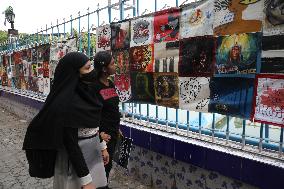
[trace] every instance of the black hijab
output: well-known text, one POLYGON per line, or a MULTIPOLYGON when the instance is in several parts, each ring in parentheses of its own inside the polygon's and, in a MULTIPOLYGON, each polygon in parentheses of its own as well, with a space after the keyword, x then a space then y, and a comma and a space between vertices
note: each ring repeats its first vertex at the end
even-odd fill
POLYGON ((54 83, 42 109, 40 111, 34 118, 27 129, 26 135, 24 140, 23 149, 61 149, 63 146, 62 140, 63 132, 63 127, 75 127, 79 128, 90 127, 98 127, 101 105, 90 87, 80 80, 80 76, 79 69, 87 63, 89 59, 87 56, 82 53, 76 52, 72 52, 65 55, 59 62, 56 68, 54 76, 54 83))

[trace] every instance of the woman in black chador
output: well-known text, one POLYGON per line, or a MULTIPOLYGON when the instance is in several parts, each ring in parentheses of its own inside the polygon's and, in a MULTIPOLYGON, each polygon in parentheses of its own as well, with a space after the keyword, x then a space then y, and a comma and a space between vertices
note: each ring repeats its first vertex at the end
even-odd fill
POLYGON ((54 76, 54 82, 43 107, 30 124, 27 130, 23 146, 29 163, 29 172, 32 177, 47 178, 54 176, 54 189, 77 189, 81 188, 86 189, 103 188, 107 186, 107 181, 103 163, 107 164, 109 156, 107 152, 105 143, 100 141, 98 134, 98 128, 100 121, 102 106, 92 85, 90 85, 95 79, 95 73, 87 56, 78 52, 71 52, 64 56, 59 62, 56 68, 54 76))

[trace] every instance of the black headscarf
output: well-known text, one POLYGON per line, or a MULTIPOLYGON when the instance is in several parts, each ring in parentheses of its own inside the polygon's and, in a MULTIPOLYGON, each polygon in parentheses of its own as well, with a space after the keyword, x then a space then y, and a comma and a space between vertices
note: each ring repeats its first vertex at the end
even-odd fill
POLYGON ((63 127, 98 127, 101 105, 98 101, 94 93, 92 93, 91 88, 86 84, 80 80, 80 76, 79 69, 87 63, 89 59, 87 56, 82 53, 76 52, 72 52, 65 55, 59 62, 56 68, 54 76, 54 83, 42 109, 31 122, 27 130, 23 146, 23 149, 59 149, 63 147, 62 139, 63 133, 63 127))

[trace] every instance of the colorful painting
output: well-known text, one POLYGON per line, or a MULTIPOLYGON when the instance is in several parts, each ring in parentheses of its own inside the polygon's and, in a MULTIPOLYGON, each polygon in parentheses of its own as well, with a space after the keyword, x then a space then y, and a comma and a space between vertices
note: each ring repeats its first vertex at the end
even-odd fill
POLYGON ((131 21, 131 38, 130 47, 138 46, 143 45, 147 45, 152 43, 153 39, 153 20, 154 20, 153 16, 149 16, 147 17, 143 17, 132 20, 131 21))
POLYGON ((155 103, 154 83, 153 77, 153 73, 137 72, 132 72, 130 76, 131 78, 131 85, 132 97, 132 101, 136 102, 147 103, 155 103))
POLYGON ((261 69, 260 73, 273 73, 284 74, 284 43, 280 43, 280 41, 284 41, 284 35, 275 35, 271 36, 263 36, 262 41, 262 52, 261 65, 261 69))
POLYGON ((276 75, 268 75, 264 74, 262 75, 258 75, 256 79, 257 79, 256 91, 254 115, 254 120, 257 121, 264 123, 270 124, 277 125, 284 127, 284 76, 276 75))
POLYGON ((123 74, 119 75, 115 75, 114 80, 115 87, 116 89, 116 93, 118 94, 120 102, 126 102, 130 100, 131 98, 131 88, 130 75, 126 74, 123 74))
POLYGON ((179 39, 179 19, 180 13, 178 8, 173 8, 165 10, 164 10, 157 12, 155 12, 154 17, 154 34, 153 41, 156 43, 170 41, 174 41, 179 39))
POLYGON ((255 32, 261 31, 262 27, 262 23, 261 21, 263 17, 263 2, 260 0, 251 0, 253 1, 245 0, 215 0, 214 5, 214 10, 215 14, 214 19, 214 34, 219 36, 224 35, 229 35, 242 33, 255 32))
POLYGON ((37 49, 37 55, 38 57, 37 56, 38 61, 49 61, 50 55, 50 45, 48 44, 44 44, 46 45, 40 45, 37 49))
POLYGON ((43 78, 43 82, 44 90, 43 88, 43 93, 46 97, 49 93, 50 91, 50 79, 48 78, 43 78))
POLYGON ((130 22, 128 21, 122 21, 124 22, 112 23, 110 27, 111 27, 111 49, 113 50, 122 49, 126 49, 130 47, 130 22))
POLYGON ((209 112, 212 112, 232 116, 241 118, 245 119, 249 119, 251 115, 252 111, 253 93, 254 82, 254 78, 250 78, 236 77, 233 78, 229 77, 213 77, 210 82, 210 93, 209 112))
POLYGON ((209 76, 213 75, 215 59, 215 38, 212 36, 205 36, 201 37, 195 37, 184 39, 180 42, 180 55, 178 71, 179 71, 179 76, 185 77, 186 76, 190 76, 194 77, 199 76, 209 76))
POLYGON ((257 72, 258 66, 260 62, 261 42, 261 33, 245 33, 241 34, 237 34, 228 36, 222 36, 218 37, 217 41, 216 64, 216 74, 253 74, 257 72))
POLYGON ((127 50, 116 50, 118 51, 113 51, 113 56, 116 69, 116 74, 121 74, 128 73, 129 71, 129 51, 127 50))
POLYGON ((208 112, 208 107, 210 99, 210 87, 209 89, 210 78, 208 77, 179 77, 179 108, 186 110, 200 112, 208 112))
POLYGON ((144 72, 153 72, 153 61, 154 57, 153 52, 153 45, 145 45, 141 46, 131 47, 129 52, 130 60, 130 69, 131 71, 144 72))
POLYGON ((39 92, 38 89, 39 89, 38 84, 38 78, 36 77, 29 77, 28 80, 28 89, 31 91, 35 92, 39 92))
POLYGON ((203 0, 201 1, 197 1, 189 4, 183 7, 182 8, 180 19, 180 37, 181 39, 191 37, 209 35, 213 35, 213 28, 214 12, 213 14, 214 6, 214 1, 203 0))
POLYGON ((154 73, 154 82, 155 94, 156 104, 159 105, 169 107, 177 108, 179 104, 179 100, 178 79, 178 74, 176 73, 154 73))
POLYGON ((174 41, 176 42, 166 42, 158 43, 154 44, 154 71, 157 72, 178 72, 179 54, 179 41, 174 41))
POLYGON ((101 26, 96 29, 96 52, 110 50, 111 48, 111 30, 110 25, 103 25, 105 26, 101 26))
POLYGON ((282 0, 265 0, 264 3, 264 9, 265 17, 263 23, 263 34, 266 36, 275 35, 284 34, 284 12, 283 14, 284 1, 282 0))

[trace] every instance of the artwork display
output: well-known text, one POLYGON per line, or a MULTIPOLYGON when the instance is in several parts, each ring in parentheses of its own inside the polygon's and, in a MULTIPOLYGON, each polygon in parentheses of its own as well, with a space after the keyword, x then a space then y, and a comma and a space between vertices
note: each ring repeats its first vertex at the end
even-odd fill
POLYGON ((96 52, 108 50, 112 49, 111 48, 111 30, 110 25, 103 25, 105 26, 101 26, 96 29, 96 52))
POLYGON ((129 52, 130 60, 130 70, 136 72, 134 71, 141 72, 153 72, 153 61, 154 57, 153 52, 153 45, 145 45, 141 46, 131 47, 129 52))
POLYGON ((112 50, 123 49, 128 49, 130 46, 130 23, 129 21, 125 21, 125 22, 112 23, 110 27, 111 27, 111 48, 112 50))
POLYGON ((114 80, 115 87, 116 89, 116 93, 118 94, 120 102, 126 102, 130 100, 131 98, 131 88, 130 75, 124 74, 120 74, 122 75, 115 75, 114 80))
POLYGON ((116 70, 116 74, 124 74, 129 72, 129 51, 125 50, 116 50, 118 51, 113 51, 114 65, 115 63, 116 70))

